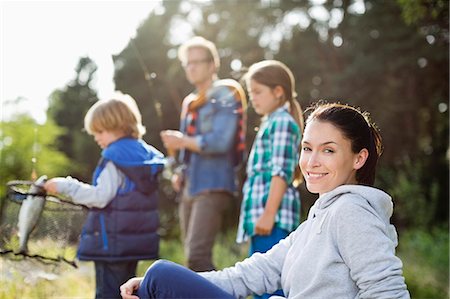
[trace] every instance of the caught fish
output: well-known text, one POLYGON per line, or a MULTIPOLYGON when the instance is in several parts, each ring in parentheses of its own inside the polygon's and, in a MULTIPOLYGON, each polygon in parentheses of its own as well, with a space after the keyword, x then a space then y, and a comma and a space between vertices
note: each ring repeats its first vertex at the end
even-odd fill
POLYGON ((36 180, 31 186, 28 192, 29 194, 23 201, 19 213, 18 220, 19 242, 19 252, 26 253, 28 249, 27 245, 30 235, 36 226, 39 220, 43 210, 45 203, 45 193, 43 189, 43 185, 48 177, 44 175, 36 180))

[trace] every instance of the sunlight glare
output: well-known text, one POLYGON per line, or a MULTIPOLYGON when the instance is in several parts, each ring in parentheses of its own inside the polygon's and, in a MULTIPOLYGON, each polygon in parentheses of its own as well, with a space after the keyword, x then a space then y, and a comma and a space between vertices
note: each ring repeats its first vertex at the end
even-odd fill
POLYGON ((2 106, 4 106, 3 100, 11 100, 22 97, 27 99, 27 105, 16 106, 15 109, 3 109, 2 118, 7 119, 15 113, 27 113, 40 122, 45 122, 49 95, 56 89, 62 88, 75 78, 75 69, 80 57, 88 56, 97 64, 98 69, 95 74, 92 87, 97 90, 100 98, 114 90, 113 76, 114 68, 111 54, 117 54, 126 46, 131 37, 135 36, 136 30, 140 24, 150 13, 154 7, 159 5, 160 1, 134 2, 89 2, 85 1, 75 2, 58 1, 44 2, 7 1, 2 4, 1 33, 2 39, 1 43, 2 89, 2 106))
POLYGON ((351 4, 348 8, 348 12, 354 14, 364 14, 366 10, 366 9, 365 5, 364 0, 355 0, 353 4, 351 4))
POLYGON ((312 18, 318 21, 326 22, 327 21, 330 19, 330 14, 326 8, 322 6, 312 6, 308 11, 308 13, 311 17, 312 18))
POLYGON ((233 59, 230 64, 231 69, 234 71, 239 71, 242 67, 242 63, 240 59, 233 59))
POLYGON ((285 15, 283 21, 289 26, 293 26, 291 27, 298 25, 300 28, 305 29, 311 24, 310 20, 304 10, 300 9, 294 9, 285 15))

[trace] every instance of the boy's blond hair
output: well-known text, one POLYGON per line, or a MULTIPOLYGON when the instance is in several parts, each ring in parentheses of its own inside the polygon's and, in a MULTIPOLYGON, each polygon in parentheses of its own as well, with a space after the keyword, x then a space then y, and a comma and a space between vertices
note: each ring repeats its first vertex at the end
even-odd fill
POLYGON ((116 92, 112 98, 108 100, 101 100, 95 103, 88 111, 84 119, 84 126, 86 131, 91 135, 96 132, 105 131, 118 131, 129 137, 139 139, 145 134, 146 130, 142 123, 142 116, 134 99, 129 95, 116 92))

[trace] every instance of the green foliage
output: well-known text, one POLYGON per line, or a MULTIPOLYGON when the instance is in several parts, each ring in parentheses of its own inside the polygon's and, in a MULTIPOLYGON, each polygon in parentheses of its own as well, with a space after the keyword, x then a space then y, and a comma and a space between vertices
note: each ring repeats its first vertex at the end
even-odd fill
POLYGON ((404 19, 407 24, 414 24, 420 22, 427 22, 439 20, 444 20, 446 16, 448 17, 448 0, 417 0, 413 1, 409 0, 396 0, 402 8, 402 15, 404 19))
POLYGON ((449 240, 448 227, 437 227, 430 232, 418 229, 409 230, 400 235, 399 255, 402 259, 404 266, 404 275, 412 298, 449 298, 449 240))
POLYGON ((59 176, 66 175, 70 175, 86 182, 90 181, 92 172, 96 164, 99 157, 100 150, 91 136, 84 132, 84 117, 89 108, 98 100, 96 92, 89 86, 97 69, 96 65, 89 57, 81 57, 76 69, 76 78, 61 90, 55 90, 50 97, 49 107, 47 112, 48 118, 52 120, 59 126, 64 129, 64 133, 59 136, 56 141, 57 148, 66 154, 69 159, 77 163, 71 163, 65 171, 58 174, 59 176))
POLYGON ((71 164, 64 154, 55 149, 54 144, 54 140, 62 134, 63 130, 55 125, 52 121, 48 121, 43 125, 39 125, 30 116, 24 115, 16 115, 11 121, 0 122, 0 227, 2 231, 2 237, 0 240, 0 244, 7 242, 6 238, 11 235, 11 230, 14 226, 4 224, 14 223, 18 214, 18 209, 6 209, 7 204, 15 204, 6 200, 6 185, 8 181, 17 180, 29 180, 33 179, 32 175, 34 172, 37 176, 44 175, 51 177, 62 172, 71 164))
POLYGON ((13 180, 27 180, 31 179, 31 174, 34 166, 38 176, 45 174, 50 177, 62 172, 68 167, 70 163, 66 156, 54 148, 54 140, 63 133, 63 130, 55 125, 52 121, 48 121, 43 125, 39 125, 30 117, 26 115, 17 115, 13 120, 5 122, 1 122, 0 135, 0 194, 2 198, 5 194, 6 182, 13 180))
POLYGON ((386 186, 386 191, 392 196, 395 205, 394 216, 395 223, 400 227, 409 227, 424 228, 432 226, 437 221, 434 218, 437 213, 439 199, 438 188, 438 182, 434 181, 428 186, 421 183, 426 180, 428 175, 424 166, 420 161, 414 162, 410 161, 406 161, 396 168, 389 169, 384 167, 378 176, 381 185, 386 186))
POLYGON ((397 216, 406 225, 428 225, 448 222, 448 200, 449 196, 448 163, 446 156, 448 145, 448 29, 442 25, 446 20, 439 19, 427 28, 417 24, 406 25, 401 17, 402 9, 393 1, 365 1, 366 12, 362 14, 351 13, 343 8, 344 18, 337 28, 329 28, 327 40, 318 42, 313 25, 304 30, 300 28, 293 31, 293 38, 284 40, 277 58, 286 61, 293 71, 300 84, 300 99, 302 104, 319 99, 336 100, 354 105, 369 111, 381 130, 384 141, 384 151, 380 164, 381 170, 378 175, 379 187, 393 193, 396 202, 403 203, 396 207, 397 216), (342 38, 342 46, 334 46, 334 37, 342 38))
MULTIPOLYGON (((395 200, 402 204, 396 211, 398 218, 407 225, 431 225, 448 221, 448 208, 449 188, 447 151, 449 139, 448 116, 448 79, 448 2, 439 0, 407 1, 364 1, 365 11, 360 13, 351 10, 353 1, 328 1, 323 6, 329 12, 342 13, 342 19, 335 24, 311 17, 310 10, 314 4, 308 1, 252 1, 239 2, 238 10, 236 1, 162 1, 165 12, 152 13, 138 29, 136 37, 115 57, 116 67, 115 80, 116 86, 135 97, 143 113, 143 119, 150 130, 146 140, 162 150, 159 129, 178 128, 179 103, 192 88, 187 82, 176 56, 178 45, 194 34, 201 35, 215 42, 219 49, 222 63, 218 76, 239 78, 245 68, 258 60, 274 58, 285 62, 292 70, 296 79, 299 101, 304 108, 319 99, 324 99, 352 104, 370 112, 382 132, 385 148, 380 165, 382 169, 378 177, 379 187, 394 192, 395 200), (409 14, 421 21, 405 23, 404 14, 409 14), (230 68, 233 61, 242 63, 242 70, 230 68), (175 28, 184 28, 187 32, 184 36, 175 34, 175 28), (413 211, 419 207, 423 215, 417 218, 413 211), (161 114, 157 113, 157 107, 161 107, 161 114), (415 9, 424 10, 425 15, 415 9)), ((247 148, 250 149, 259 119, 252 109, 248 110, 247 148)))

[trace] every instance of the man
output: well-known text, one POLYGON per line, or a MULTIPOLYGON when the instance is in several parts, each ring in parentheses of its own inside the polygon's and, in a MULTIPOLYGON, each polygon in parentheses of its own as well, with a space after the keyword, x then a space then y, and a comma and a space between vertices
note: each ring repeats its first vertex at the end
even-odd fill
POLYGON ((245 144, 245 95, 241 86, 234 80, 218 80, 217 73, 220 64, 218 52, 213 43, 201 37, 194 37, 185 43, 179 48, 178 55, 186 74, 188 80, 196 89, 183 100, 181 115, 180 130, 168 130, 161 132, 162 141, 170 153, 178 149, 180 166, 171 179, 174 190, 181 193, 181 200, 179 208, 181 228, 188 267, 195 271, 207 271, 215 269, 212 260, 212 251, 215 237, 220 230, 222 214, 234 198, 233 194, 237 187, 237 180, 236 167, 242 160, 245 144))

